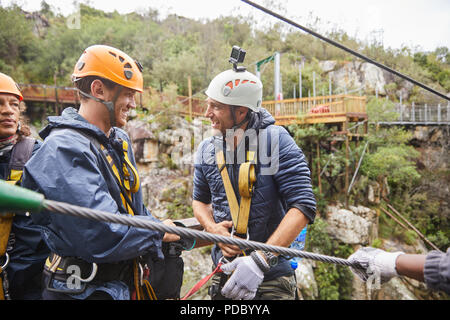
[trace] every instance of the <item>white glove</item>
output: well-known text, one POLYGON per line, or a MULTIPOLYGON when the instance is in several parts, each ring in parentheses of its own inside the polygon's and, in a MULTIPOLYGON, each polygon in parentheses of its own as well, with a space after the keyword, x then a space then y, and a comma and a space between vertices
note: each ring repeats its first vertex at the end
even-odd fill
POLYGON ((239 299, 250 300, 254 298, 258 288, 264 277, 263 271, 259 268, 250 256, 246 256, 237 258, 231 262, 221 266, 222 271, 228 274, 234 271, 232 275, 225 284, 221 292, 226 298, 237 300, 239 299))
POLYGON ((389 281, 393 277, 398 276, 396 269, 396 260, 399 255, 404 254, 404 252, 398 252, 390 253, 383 250, 370 247, 365 247, 358 250, 348 258, 348 261, 354 263, 358 263, 363 269, 351 268, 351 271, 364 281, 366 281, 370 278, 379 277, 382 283, 389 281))

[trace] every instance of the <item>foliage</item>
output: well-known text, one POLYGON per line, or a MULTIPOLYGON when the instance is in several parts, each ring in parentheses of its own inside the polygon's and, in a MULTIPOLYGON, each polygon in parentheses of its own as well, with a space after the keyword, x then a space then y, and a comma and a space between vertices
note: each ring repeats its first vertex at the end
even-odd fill
MULTIPOLYGON (((341 64, 354 59, 351 55, 310 35, 288 28, 284 24, 276 23, 264 28, 256 27, 258 21, 251 14, 247 16, 224 17, 201 21, 171 14, 160 20, 158 10, 150 8, 127 14, 107 13, 80 3, 80 29, 75 29, 68 27, 68 18, 54 11, 44 0, 37 14, 46 18, 49 24, 43 32, 37 31, 40 20, 36 15, 26 17, 18 6, 0 7, 0 70, 11 75, 20 82, 70 85, 70 77, 75 63, 83 50, 91 44, 104 44, 118 47, 144 64, 144 84, 161 91, 170 84, 177 84, 177 94, 188 95, 187 76, 191 76, 193 93, 203 92, 213 75, 229 67, 228 58, 231 45, 239 45, 247 50, 246 64, 250 71, 255 62, 272 55, 277 51, 281 53, 282 86, 286 98, 293 97, 293 88, 298 88, 298 64, 303 63, 302 96, 306 96, 313 91, 313 72, 316 73, 316 90, 318 95, 328 91, 328 83, 317 61, 334 60, 341 64)), ((376 60, 406 74, 413 75, 420 81, 446 91, 450 90, 449 48, 441 47, 432 52, 419 52, 407 47, 396 50, 384 47, 375 34, 371 42, 361 42, 335 26, 328 26, 323 34, 347 47, 358 50, 376 60)), ((273 99, 273 63, 264 66, 261 76, 264 85, 264 100, 273 99)), ((318 18, 310 17, 310 28, 317 31, 324 23, 318 18)), ((400 80, 395 80, 386 88, 394 96, 397 85, 401 85, 400 80)), ((421 92, 412 93, 411 99, 416 100, 424 99, 421 92)))
POLYGON ((368 100, 366 107, 368 117, 372 122, 389 121, 393 121, 397 119, 399 115, 394 109, 395 105, 392 101, 385 99, 378 99, 372 95, 368 100))
POLYGON ((393 147, 381 147, 374 153, 367 155, 361 167, 361 171, 369 177, 377 181, 382 181, 382 177, 387 177, 389 183, 394 186, 403 185, 409 185, 421 178, 416 169, 415 164, 416 163, 410 160, 418 156, 418 152, 411 146, 395 146, 393 147))
MULTIPOLYGON (((323 263, 317 262, 314 271, 315 278, 318 286, 319 299, 324 300, 346 300, 351 299, 351 289, 352 275, 350 270, 346 267, 333 264, 323 263)), ((326 232, 327 225, 326 221, 318 217, 313 224, 308 226, 306 245, 306 251, 319 252, 323 254, 328 255, 346 258, 354 251, 350 246, 345 244, 341 244, 336 240, 332 239, 330 235, 326 232)))
POLYGON ((450 91, 450 72, 449 68, 450 64, 450 53, 447 47, 437 47, 434 52, 428 53, 418 52, 414 54, 414 62, 415 62, 426 70, 430 72, 430 76, 432 80, 438 82, 446 91, 450 91))

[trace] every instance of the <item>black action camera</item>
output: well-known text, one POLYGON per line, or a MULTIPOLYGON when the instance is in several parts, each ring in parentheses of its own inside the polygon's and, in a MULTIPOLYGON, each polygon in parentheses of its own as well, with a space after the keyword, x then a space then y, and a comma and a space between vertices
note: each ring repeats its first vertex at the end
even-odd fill
POLYGON ((243 72, 247 69, 244 67, 240 67, 236 65, 239 63, 243 63, 245 58, 246 52, 246 51, 241 48, 237 46, 233 46, 232 49, 231 56, 230 54, 229 62, 233 64, 233 69, 237 72, 243 72))

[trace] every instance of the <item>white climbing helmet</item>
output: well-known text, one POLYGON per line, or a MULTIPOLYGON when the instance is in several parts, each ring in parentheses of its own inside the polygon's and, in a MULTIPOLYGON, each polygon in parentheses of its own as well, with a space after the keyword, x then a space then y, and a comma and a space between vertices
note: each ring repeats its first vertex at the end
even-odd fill
POLYGON ((253 74, 247 71, 243 71, 237 72, 231 69, 218 74, 211 82, 205 93, 208 97, 224 104, 246 107, 255 112, 259 112, 262 101, 262 90, 263 86, 261 81, 253 74))

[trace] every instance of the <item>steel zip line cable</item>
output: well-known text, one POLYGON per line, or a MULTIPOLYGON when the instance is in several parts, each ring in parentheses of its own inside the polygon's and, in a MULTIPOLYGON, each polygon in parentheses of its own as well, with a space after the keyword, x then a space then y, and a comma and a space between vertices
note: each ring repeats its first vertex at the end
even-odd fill
POLYGON ((297 23, 285 17, 251 1, 245 0, 240 0, 274 17, 287 23, 312 35, 341 49, 351 54, 368 62, 377 66, 402 78, 448 101, 450 101, 450 97, 448 97, 442 93, 437 91, 426 85, 413 79, 412 78, 397 71, 388 67, 353 50, 335 41, 325 37, 312 30, 300 25, 297 23))
POLYGON ((176 234, 182 237, 189 238, 194 238, 216 243, 219 242, 238 246, 242 249, 244 248, 268 251, 281 254, 290 257, 298 257, 346 266, 358 269, 364 269, 357 263, 351 263, 346 259, 318 254, 284 247, 269 245, 264 243, 219 235, 201 231, 180 227, 168 226, 162 223, 153 221, 137 216, 131 216, 120 214, 114 214, 98 210, 91 209, 51 200, 43 200, 43 208, 53 212, 100 221, 115 223, 147 229, 176 234))

